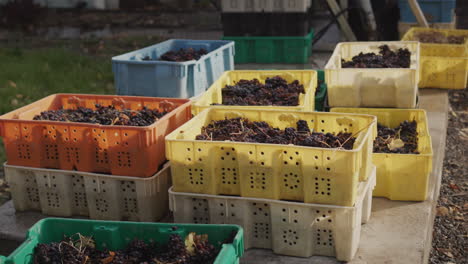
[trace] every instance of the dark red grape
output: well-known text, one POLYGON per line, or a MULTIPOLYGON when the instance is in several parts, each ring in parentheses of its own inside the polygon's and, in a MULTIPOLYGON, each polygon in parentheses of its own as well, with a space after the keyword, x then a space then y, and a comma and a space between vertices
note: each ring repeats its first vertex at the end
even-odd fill
POLYGON ((379 54, 371 53, 360 53, 356 56, 353 57, 351 61, 342 60, 342 68, 410 68, 410 63, 411 53, 408 49, 404 49, 400 48, 395 52, 391 50, 387 45, 383 45, 379 47, 379 54))
POLYGON ((196 140, 205 140, 224 141, 226 140, 238 142, 268 143, 273 144, 290 144, 326 148, 337 148, 352 149, 356 138, 351 133, 339 132, 337 135, 330 133, 311 132, 305 119, 297 122, 297 128, 288 127, 283 130, 272 127, 267 122, 252 122, 247 119, 241 118, 229 119, 214 121, 202 128, 202 133, 196 136, 196 140))
POLYGON ((304 86, 296 80, 288 84, 286 80, 279 76, 277 76, 265 79, 265 84, 262 84, 258 79, 248 80, 240 80, 233 85, 226 85, 222 90, 222 105, 267 105, 290 106, 295 106, 299 105, 299 96, 301 93, 305 94, 304 86))
POLYGON ((64 109, 44 111, 40 115, 36 115, 32 120, 45 120, 67 122, 72 122, 89 123, 105 125, 128 126, 149 126, 158 120, 168 112, 161 112, 156 109, 152 110, 145 107, 138 111, 127 109, 119 110, 112 106, 105 107, 97 104, 95 110, 87 108, 81 107, 77 109, 64 109))

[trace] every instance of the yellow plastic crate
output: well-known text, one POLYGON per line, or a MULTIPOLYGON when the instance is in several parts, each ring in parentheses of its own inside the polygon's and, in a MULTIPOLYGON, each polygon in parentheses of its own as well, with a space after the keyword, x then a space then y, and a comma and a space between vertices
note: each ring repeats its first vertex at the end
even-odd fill
POLYGON ((317 72, 312 70, 276 70, 264 71, 242 70, 238 70, 236 71, 227 71, 215 82, 212 85, 192 106, 192 112, 195 116, 205 109, 212 107, 227 107, 225 106, 214 106, 211 104, 222 104, 222 89, 227 85, 233 85, 241 79, 251 80, 255 78, 264 83, 267 77, 280 76, 289 82, 297 80, 303 85, 306 93, 299 96, 299 106, 228 106, 232 109, 263 109, 280 110, 284 111, 288 110, 299 111, 314 111, 315 103, 315 91, 317 84, 317 72))
MULTIPOLYGON (((418 27, 418 23, 413 23, 401 22, 401 20, 398 24, 398 30, 400 38, 402 38, 407 32, 409 30, 414 27, 418 27)), ((430 23, 429 26, 430 28, 443 29, 455 29, 455 21, 448 23, 430 23)))
POLYGON ((267 110, 234 110, 226 108, 208 108, 166 137, 167 157, 171 162, 174 191, 220 195, 239 195, 246 197, 303 201, 307 203, 315 203, 354 206, 358 182, 367 180, 372 168, 372 146, 376 129, 376 120, 375 116, 314 112, 267 110), (332 132, 348 131, 358 136, 352 150, 331 149, 301 146, 221 141, 196 141, 195 136, 201 133, 201 128, 207 125, 213 120, 220 120, 241 117, 254 121, 264 121, 277 128, 295 127, 298 120, 306 120, 313 131, 332 132))
POLYGON ((418 150, 420 154, 399 154, 377 153, 373 153, 373 162, 377 168, 377 183, 372 196, 381 197, 385 197, 392 200, 413 201, 421 201, 426 200, 429 177, 432 170, 432 157, 433 153, 431 139, 428 128, 426 112, 424 110, 412 109, 397 109, 333 108, 332 112, 367 114, 377 116, 378 123, 390 127, 395 127, 405 120, 416 120, 417 124, 418 140, 418 150))
POLYGON ((328 87, 328 101, 330 107, 385 107, 408 108, 414 108, 416 104, 419 76, 418 72, 419 68, 419 42, 388 41, 384 42, 349 42, 339 43, 336 47, 330 59, 325 67, 325 81, 328 87), (341 68, 341 59, 350 60, 361 52, 366 53, 370 52, 379 53, 378 46, 386 44, 393 50, 400 48, 408 48, 411 53, 411 59, 410 68, 341 68))
MULTIPOLYGON (((468 69, 468 46, 466 42, 463 44, 445 44, 421 43, 420 60, 420 77, 419 88, 435 88, 458 89, 463 89, 467 87, 468 69)), ((441 29, 419 28, 412 28, 404 35, 402 40, 417 40, 417 34, 429 32, 438 32, 443 34, 446 36, 464 36, 468 37, 468 30, 441 29)))

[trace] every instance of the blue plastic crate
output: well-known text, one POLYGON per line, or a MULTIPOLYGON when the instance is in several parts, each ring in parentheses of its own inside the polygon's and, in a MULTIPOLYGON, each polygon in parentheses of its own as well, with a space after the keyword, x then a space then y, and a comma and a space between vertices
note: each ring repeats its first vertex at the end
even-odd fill
POLYGON ((199 95, 207 89, 225 71, 234 69, 234 41, 206 40, 193 40, 173 39, 152 46, 118 56, 112 58, 112 65, 114 76, 116 91, 117 95, 129 95, 159 97, 188 98, 199 95), (178 50, 182 48, 206 49, 209 52, 196 61, 178 62, 158 61, 159 57, 166 52, 172 50, 178 50), (142 60, 147 56, 154 60, 142 60))
MULTIPOLYGON (((456 4, 456 0, 417 0, 428 22, 433 23, 439 23, 443 22, 445 23, 452 22, 452 12, 456 4)), ((399 0, 400 16, 400 21, 413 23, 417 21, 409 5, 407 0, 399 0)))

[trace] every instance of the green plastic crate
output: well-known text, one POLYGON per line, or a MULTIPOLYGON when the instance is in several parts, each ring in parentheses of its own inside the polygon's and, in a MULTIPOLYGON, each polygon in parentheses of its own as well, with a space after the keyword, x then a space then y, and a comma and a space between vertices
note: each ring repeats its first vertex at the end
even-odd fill
POLYGON ((324 105, 326 97, 327 91, 327 86, 325 82, 325 75, 323 70, 316 70, 317 72, 317 79, 323 81, 323 83, 316 89, 320 89, 318 93, 315 96, 315 110, 318 111, 324 111, 324 105))
POLYGON ((218 225, 154 223, 120 222, 53 218, 47 218, 38 222, 28 230, 26 241, 8 257, 4 261, 5 264, 28 264, 32 263, 33 251, 38 243, 48 243, 61 240, 64 235, 71 235, 79 233, 85 236, 93 236, 96 242, 96 246, 101 249, 105 247, 110 250, 116 250, 124 248, 130 241, 136 238, 164 243, 168 240, 170 234, 178 234, 184 238, 190 232, 195 232, 198 234, 208 234, 209 241, 214 245, 222 248, 214 263, 217 264, 231 264, 239 263, 239 258, 243 255, 244 249, 243 230, 240 226, 232 225, 218 225), (231 235, 234 230, 237 233, 232 244, 219 244, 231 235), (174 225, 177 229, 173 230, 174 225))
POLYGON ((254 37, 240 37, 224 36, 223 39, 235 41, 235 55, 234 59, 235 63, 299 63, 306 64, 312 53, 312 40, 315 32, 312 29, 309 34, 304 36, 292 36, 254 37))

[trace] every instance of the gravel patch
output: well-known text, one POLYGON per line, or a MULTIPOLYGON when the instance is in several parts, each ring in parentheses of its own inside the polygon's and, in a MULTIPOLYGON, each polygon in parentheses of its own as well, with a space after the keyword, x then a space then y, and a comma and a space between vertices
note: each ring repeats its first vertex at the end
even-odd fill
POLYGON ((449 120, 447 134, 446 150, 443 170, 442 181, 433 234, 433 247, 430 258, 430 263, 437 264, 451 264, 468 263, 467 248, 468 250, 468 223, 467 219, 468 213, 468 181, 467 177, 468 173, 468 158, 464 152, 468 147, 468 89, 460 91, 450 91, 449 96, 451 107, 449 111, 449 120))

